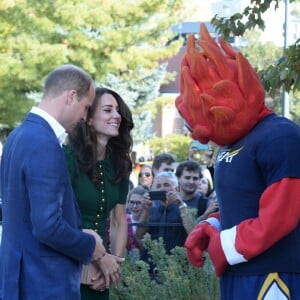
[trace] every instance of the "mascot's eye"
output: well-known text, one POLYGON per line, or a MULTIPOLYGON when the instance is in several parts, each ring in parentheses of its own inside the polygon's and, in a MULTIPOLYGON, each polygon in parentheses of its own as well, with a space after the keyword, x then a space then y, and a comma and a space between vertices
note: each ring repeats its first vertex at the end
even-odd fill
POLYGON ((184 125, 191 133, 192 131, 192 129, 189 125, 185 120, 183 120, 184 125))

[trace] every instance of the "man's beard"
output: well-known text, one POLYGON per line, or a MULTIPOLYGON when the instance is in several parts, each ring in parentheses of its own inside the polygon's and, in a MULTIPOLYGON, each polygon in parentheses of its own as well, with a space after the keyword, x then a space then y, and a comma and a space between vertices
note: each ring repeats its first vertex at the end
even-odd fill
POLYGON ((189 189, 187 190, 188 189, 183 189, 183 190, 185 194, 190 196, 194 194, 196 192, 196 188, 192 189, 194 190, 189 189))

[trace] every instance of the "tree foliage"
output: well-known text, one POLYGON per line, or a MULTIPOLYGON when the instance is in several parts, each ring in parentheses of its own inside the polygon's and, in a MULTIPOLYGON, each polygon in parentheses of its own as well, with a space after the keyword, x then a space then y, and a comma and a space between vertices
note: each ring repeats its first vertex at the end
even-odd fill
POLYGON ((242 37, 243 41, 241 47, 240 47, 242 52, 247 58, 253 67, 257 70, 264 70, 274 62, 282 53, 282 47, 279 47, 272 42, 269 41, 265 42, 261 42, 261 38, 262 32, 255 30, 248 30, 242 37))
POLYGON ((153 138, 148 141, 149 147, 153 152, 154 156, 155 155, 161 152, 168 152, 173 154, 176 155, 177 160, 178 162, 186 160, 188 156, 191 139, 191 138, 192 137, 179 134, 171 134, 162 138, 156 137, 153 138))
MULTIPOLYGON (((268 42, 262 43, 260 38, 261 36, 261 32, 254 30, 250 30, 244 33, 242 46, 240 47, 242 52, 247 58, 251 64, 256 70, 260 74, 271 65, 279 58, 282 53, 282 48, 277 46, 272 42, 268 42)), ((281 94, 279 89, 276 89, 276 93, 273 93, 272 97, 266 97, 266 102, 267 106, 279 114, 280 114, 282 109, 281 100, 281 94)))
POLYGON ((25 113, 33 103, 28 94, 32 92, 40 92, 44 78, 49 71, 60 64, 71 63, 81 66, 86 70, 99 82, 103 81, 109 73, 127 80, 142 78, 144 74, 158 67, 159 61, 177 52, 179 43, 165 47, 166 43, 172 36, 171 27, 175 22, 177 14, 181 4, 181 0, 108 0, 54 0, 50 1, 30 0, 1 0, 0 7, 0 87, 1 92, 0 111, 0 124, 12 127, 23 118, 25 113))
POLYGON ((117 77, 109 73, 103 84, 99 83, 99 84, 115 90, 120 94, 131 110, 133 114, 134 127, 132 136, 135 143, 136 144, 142 143, 152 137, 152 120, 153 116, 152 111, 149 107, 153 107, 153 102, 159 95, 159 89, 165 77, 166 71, 166 64, 162 64, 149 73, 140 74, 142 77, 130 80, 125 80, 120 77, 117 77))
POLYGON ((281 87, 288 92, 292 91, 295 92, 300 90, 300 39, 298 39, 295 44, 288 47, 285 52, 283 56, 279 57, 276 61, 265 69, 259 72, 260 77, 265 88, 271 95, 275 95, 276 91, 281 87))
MULTIPOLYGON (((300 90, 300 65, 299 61, 300 53, 300 40, 297 40, 294 45, 288 47, 283 55, 273 64, 260 73, 261 78, 265 88, 273 96, 281 87, 287 92, 300 90)), ((279 0, 251 0, 251 5, 247 6, 242 13, 237 13, 228 18, 220 18, 216 16, 212 19, 212 23, 216 26, 221 35, 227 38, 231 35, 238 36, 242 36, 246 30, 253 29, 257 26, 257 27, 264 31, 265 26, 265 22, 263 19, 263 15, 273 4, 275 9, 277 9, 279 5, 279 0)), ((299 2, 299 0, 290 0, 290 2, 299 2)))

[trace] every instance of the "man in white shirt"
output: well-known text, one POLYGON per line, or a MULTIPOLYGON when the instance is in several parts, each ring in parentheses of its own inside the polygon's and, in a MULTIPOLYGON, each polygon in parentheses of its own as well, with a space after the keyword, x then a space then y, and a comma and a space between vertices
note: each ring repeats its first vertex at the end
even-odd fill
POLYGON ((93 259, 101 257, 106 254, 100 237, 91 230, 82 230, 80 215, 72 188, 65 158, 61 145, 66 133, 72 129, 79 120, 85 119, 87 111, 93 102, 95 94, 93 80, 85 71, 75 65, 64 65, 57 68, 50 73, 45 82, 43 97, 39 105, 30 111, 20 126, 13 130, 9 136, 4 146, 0 172, 3 214, 3 228, 0 258, 1 300, 53 299, 80 300, 80 270, 83 263, 87 264, 93 259))

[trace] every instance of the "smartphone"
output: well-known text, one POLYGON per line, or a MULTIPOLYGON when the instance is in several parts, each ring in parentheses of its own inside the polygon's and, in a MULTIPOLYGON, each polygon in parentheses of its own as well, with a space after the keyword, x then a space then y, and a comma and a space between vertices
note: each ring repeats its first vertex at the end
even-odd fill
POLYGON ((149 191, 150 200, 157 200, 166 201, 166 193, 168 192, 164 191, 149 191))

